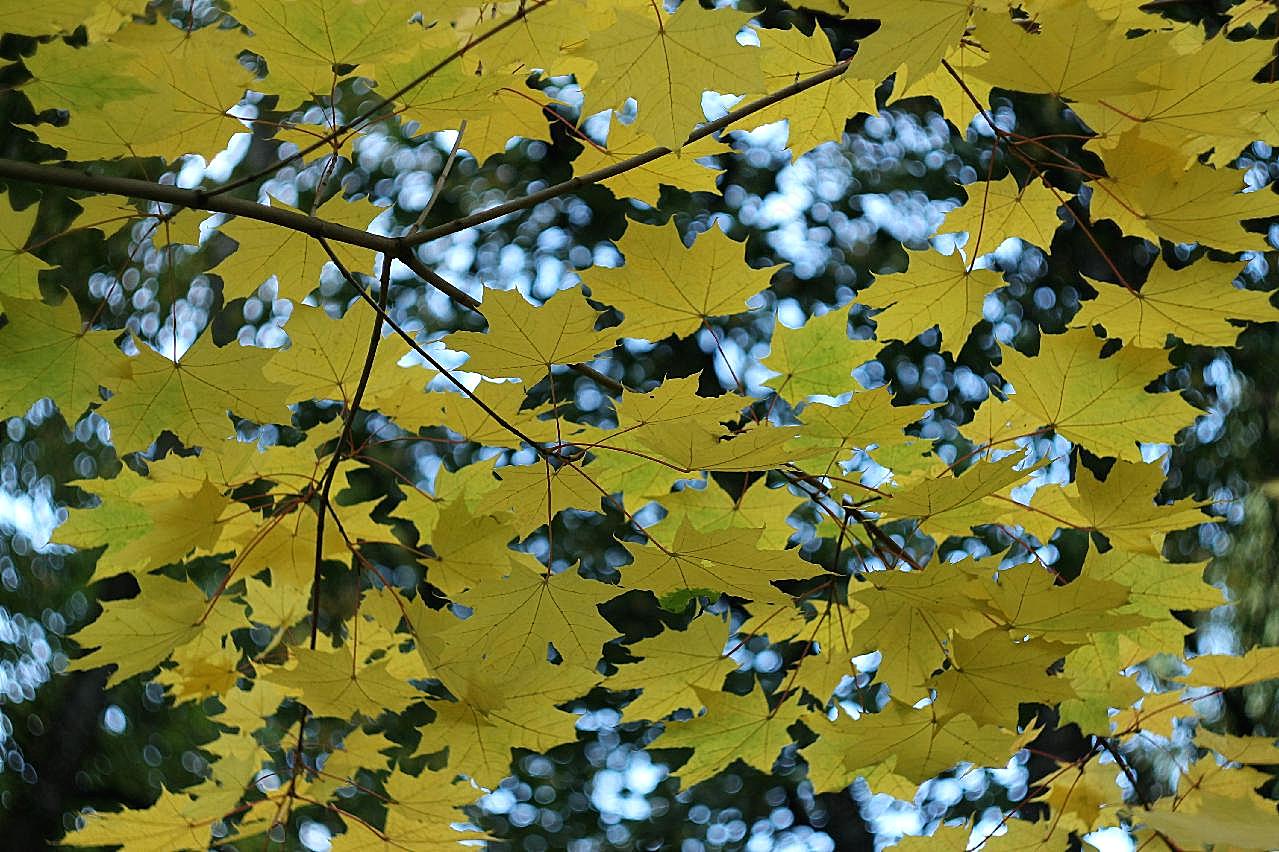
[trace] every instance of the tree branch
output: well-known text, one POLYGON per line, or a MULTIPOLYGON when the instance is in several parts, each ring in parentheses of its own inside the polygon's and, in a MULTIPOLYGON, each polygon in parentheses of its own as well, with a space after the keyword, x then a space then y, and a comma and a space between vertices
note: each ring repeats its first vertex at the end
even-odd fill
MULTIPOLYGON (((622 161, 573 178, 529 195, 450 222, 405 238, 405 244, 412 246, 436 240, 575 191, 645 165, 673 152, 671 148, 659 146, 622 161)), ((720 118, 702 125, 690 134, 683 144, 688 145, 717 132, 743 118, 823 83, 841 77, 847 69, 851 60, 844 60, 831 67, 791 84, 767 96, 731 111, 720 118)))
POLYGON ((385 107, 417 87, 471 49, 523 19, 534 10, 547 4, 551 0, 533 0, 533 2, 523 5, 511 16, 477 38, 469 41, 396 90, 380 99, 376 104, 360 113, 354 118, 331 131, 307 147, 256 172, 207 191, 210 196, 219 196, 267 177, 286 165, 329 145, 340 136, 358 128, 385 107))
MULTIPOLYGON (((326 511, 329 506, 332 483, 342 456, 343 445, 350 442, 355 417, 359 413, 361 401, 368 384, 375 361, 381 334, 390 285, 391 256, 385 254, 380 274, 377 302, 379 308, 371 332, 361 373, 347 409, 337 443, 320 486, 312 592, 312 604, 310 640, 310 649, 315 650, 317 643, 319 623, 320 595, 319 585, 323 553, 326 511)), ((332 251, 321 239, 326 251, 332 251)))
POLYGON ((189 189, 143 180, 94 174, 68 167, 32 163, 0 158, 0 179, 63 187, 71 189, 147 200, 183 207, 228 214, 278 225, 315 237, 369 249, 394 256, 402 260, 402 246, 397 238, 378 235, 287 209, 273 207, 237 197, 213 196, 203 190, 189 189))

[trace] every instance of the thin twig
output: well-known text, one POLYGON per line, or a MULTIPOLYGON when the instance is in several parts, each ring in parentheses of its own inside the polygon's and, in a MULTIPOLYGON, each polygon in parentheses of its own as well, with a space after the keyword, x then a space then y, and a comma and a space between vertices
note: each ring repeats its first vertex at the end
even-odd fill
POLYGON ((356 117, 331 131, 307 147, 290 156, 246 176, 206 191, 210 197, 219 196, 267 177, 289 164, 296 161, 317 150, 333 143, 337 138, 358 128, 393 102, 414 89, 475 47, 523 19, 533 11, 547 4, 551 0, 534 0, 521 6, 514 14, 480 36, 469 41, 396 90, 381 98, 372 106, 360 113, 356 117))
MULTIPOLYGON (((338 465, 343 457, 342 452, 343 446, 351 442, 352 428, 371 374, 381 337, 384 316, 389 294, 392 257, 384 254, 379 281, 378 305, 381 309, 374 321, 361 374, 348 406, 341 431, 328 466, 321 481, 319 492, 319 508, 317 512, 316 539, 312 588, 310 646, 313 651, 317 647, 320 601, 320 574, 322 565, 326 514, 325 509, 329 504, 331 489, 338 465)), ((326 252, 331 249, 325 244, 326 252)))

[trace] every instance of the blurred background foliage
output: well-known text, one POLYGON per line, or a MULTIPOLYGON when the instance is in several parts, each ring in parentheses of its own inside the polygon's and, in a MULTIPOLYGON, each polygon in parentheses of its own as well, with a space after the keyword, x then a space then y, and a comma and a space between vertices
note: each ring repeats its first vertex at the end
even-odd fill
MULTIPOLYGON (((1069 194, 1080 190, 1079 174, 1061 163, 1090 164, 1079 123, 1059 100, 994 91, 988 108, 1003 129, 1054 139, 1012 154, 980 124, 957 129, 928 97, 885 103, 879 115, 851 118, 844 138, 791 161, 783 124, 724 136, 732 151, 704 162, 722 171, 714 193, 664 188, 656 208, 618 197, 597 185, 422 248, 422 259, 466 290, 518 288, 535 300, 546 299, 591 265, 612 265, 627 221, 674 221, 687 236, 717 226, 744 243, 752 266, 782 264, 757 310, 714 322, 689 338, 623 346, 591 366, 631 389, 647 389, 666 378, 697 375, 706 395, 738 387, 763 398, 765 373, 753 361, 767 352, 775 319, 795 327, 813 313, 852 303, 854 336, 869 336, 875 318, 858 296, 880 273, 905 268, 905 248, 923 248, 970 183, 1011 172, 1023 184, 1040 176, 1069 194)), ((36 848, 65 833, 82 807, 138 807, 203 777, 212 729, 200 702, 176 703, 161 685, 139 678, 106 691, 104 671, 59 674, 77 646, 68 636, 93 618, 101 601, 133 594, 130 577, 86 585, 97 555, 48 544, 62 507, 87 505, 94 480, 146 459, 116 458, 105 423, 92 412, 58 412, 46 400, 0 430, 0 817, 8 848, 36 848)), ((913 803, 872 794, 861 780, 839 794, 813 794, 802 759, 788 751, 768 775, 739 765, 690 790, 679 789, 679 751, 645 750, 655 726, 625 720, 626 695, 596 691, 580 702, 579 738, 542 754, 516 753, 509 777, 470 813, 506 850, 872 849, 959 817, 996 824, 1003 809, 1033 796, 1054 755, 1067 761, 1092 748, 1073 727, 1057 727, 1047 708, 1025 708, 1047 727, 1004 771, 947 774, 922 786, 913 803)), ((1207 571, 1234 603, 1195 622, 1188 652, 1279 644, 1278 469, 1279 326, 1247 328, 1231 350, 1176 345, 1166 382, 1206 412, 1170 449, 1165 496, 1210 499, 1226 519, 1170 538, 1166 554, 1177 561, 1212 560, 1207 571)), ((996 386, 1001 344, 1033 352, 1040 333, 1060 331, 1094 291, 1085 278, 1114 281, 1098 245, 1130 280, 1141 280, 1156 251, 1181 264, 1203 249, 1144 243, 1100 222, 1095 246, 1075 223, 1089 216, 1079 200, 1049 246, 983 246, 1006 285, 987 298, 982 321, 957 357, 940 351, 935 331, 888 347, 858 377, 869 386, 888 383, 898 401, 944 403, 922 434, 950 462, 971 448, 959 429, 996 386)), ((207 327, 217 340, 279 345, 290 307, 267 281, 252 298, 224 301, 215 265, 234 245, 208 227, 201 246, 154 246, 147 221, 65 232, 78 210, 72 194, 13 184, 4 203, 40 206, 38 254, 54 267, 40 281, 47 300, 71 298, 102 321, 145 340, 192 339, 207 327)), ((265 186, 281 200, 304 207, 339 191, 390 206, 376 224, 388 231, 411 224, 430 200, 428 227, 568 178, 596 122, 584 122, 570 81, 531 79, 563 100, 548 117, 551 141, 521 141, 482 163, 461 152, 437 200, 431 196, 455 136, 385 121, 336 156, 282 169, 265 186)), ((438 427, 406 436, 375 411, 357 421, 370 464, 346 483, 340 501, 378 501, 387 513, 404 496, 397 479, 428 486, 441 466, 451 470, 493 454, 438 427)), ((214 161, 123 161, 94 167, 192 185, 250 174, 293 149, 275 137, 281 122, 322 123, 360 112, 378 93, 360 82, 342 86, 333 102, 298 112, 251 97, 257 120, 214 161)), ((604 579, 617 573, 625 524, 614 514, 566 512, 556 520, 554 560, 604 579)), ((17 83, 35 40, 5 36, 0 42, 0 156, 27 159, 55 158, 22 124, 35 118, 17 83)), ((391 291, 392 315, 425 339, 477 321, 405 271, 391 291)), ((1203 723, 1233 733, 1279 736, 1279 703, 1267 684, 1217 697, 1203 723)), ((534 400, 556 399, 567 419, 598 423, 611 417, 608 385, 567 369, 532 390, 534 400)), ((741 643, 729 689, 776 684, 805 648, 756 636, 741 643)), ((683 621, 647 595, 630 594, 609 607, 608 615, 628 643, 683 621)), ((295 831, 226 847, 326 850, 340 823, 320 809, 302 811, 295 831)), ((758 5, 764 26, 824 26, 838 53, 853 49, 860 25, 789 10, 771 1, 758 5)), ((336 564, 326 573, 321 605, 327 618, 350 616, 359 592, 353 573, 336 564)), ((335 406, 301 404, 292 423, 260 428, 259 441, 293 443, 307 427, 337 416, 335 406)), ((373 557, 392 580, 430 593, 410 552, 388 547, 373 557)), ((1236 163, 1255 187, 1279 178, 1279 156, 1256 143, 1236 163)), ((1172 742, 1128 756, 1148 790, 1164 784, 1172 742)), ((1218 28, 1229 2, 1165 4, 1164 14, 1218 28)), ((1022 545, 993 528, 941 547, 980 555, 1022 545)), ((1043 544, 1039 554, 1067 566, 1081 558, 1088 542, 1073 532, 1043 544)), ((835 558, 831 542, 816 538, 815 519, 796 515, 796 539, 816 562, 835 558)), ((1247 287, 1274 289, 1278 254, 1253 254, 1243 277, 1247 287)), ((411 745, 425 712, 379 722, 388 739, 411 745)), ((331 269, 318 297, 337 312, 355 295, 331 269)), ((874 688, 851 683, 847 699, 874 702, 874 688)), ((707 487, 742 488, 744 480, 726 475, 707 487)), ((1096 464, 1075 450, 1057 465, 1096 464)), ((1162 670, 1150 665, 1146 685, 1158 689, 1162 670)), ((545 552, 545 530, 524 545, 545 552)), ((418 531, 403 523, 404 543, 416 544, 418 531)), ((619 645, 608 663, 628 659, 619 645)), ((162 2, 150 14, 175 13, 162 2)))

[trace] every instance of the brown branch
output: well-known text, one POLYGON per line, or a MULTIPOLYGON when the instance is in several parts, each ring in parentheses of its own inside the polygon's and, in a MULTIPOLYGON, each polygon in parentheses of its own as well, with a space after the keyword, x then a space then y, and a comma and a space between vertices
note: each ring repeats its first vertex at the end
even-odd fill
MULTIPOLYGON (((381 308, 373 324, 362 370, 348 407, 332 457, 322 479, 319 491, 320 506, 317 512, 316 539, 312 588, 310 646, 313 651, 317 647, 320 601, 320 575, 322 563, 326 515, 325 508, 329 506, 332 483, 342 456, 343 445, 351 442, 352 427, 370 378, 382 332, 384 312, 389 294, 392 256, 384 255, 379 284, 378 303, 381 308)), ((326 251, 331 251, 330 247, 321 239, 326 251)))
POLYGON ((459 380, 397 323, 388 314, 384 304, 379 304, 359 283, 327 244, 321 240, 321 245, 344 277, 357 291, 362 299, 378 313, 379 320, 384 323, 412 349, 435 369, 443 375, 468 398, 472 400, 501 426, 526 443, 541 455, 547 455, 549 451, 540 444, 529 437, 490 407, 459 380))
POLYGON ((92 174, 75 168, 33 163, 0 158, 0 179, 53 186, 97 193, 143 199, 177 206, 228 214, 277 225, 315 237, 369 249, 399 257, 403 248, 397 238, 378 235, 283 208, 278 208, 241 198, 213 196, 199 189, 186 189, 145 180, 92 174))
MULTIPOLYGON (((419 233, 405 239, 407 245, 416 245, 432 241, 533 206, 643 166, 674 151, 670 147, 658 146, 622 161, 573 178, 542 190, 419 233)), ((841 77, 847 69, 851 60, 845 60, 732 111, 720 118, 702 125, 688 136, 684 144, 689 145, 721 130, 743 118, 823 83, 841 77)))
POLYGON ((534 10, 546 5, 551 0, 534 0, 526 5, 522 4, 514 14, 477 38, 472 39, 393 92, 379 99, 377 103, 360 113, 354 118, 326 134, 315 142, 292 155, 249 175, 207 191, 208 196, 218 196, 255 182, 269 176, 281 168, 333 143, 339 137, 358 128, 394 101, 411 91, 461 57, 468 51, 523 19, 534 10))

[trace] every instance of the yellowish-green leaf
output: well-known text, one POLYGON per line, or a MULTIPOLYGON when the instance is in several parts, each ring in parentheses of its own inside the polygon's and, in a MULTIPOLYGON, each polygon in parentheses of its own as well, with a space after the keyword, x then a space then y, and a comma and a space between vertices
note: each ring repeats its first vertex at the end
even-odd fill
POLYGON ((88 405, 101 399, 100 385, 115 386, 130 376, 132 364, 114 344, 118 331, 92 330, 83 322, 75 300, 68 298, 56 307, 22 299, 9 298, 4 301, 5 325, 0 331, 0 411, 10 415, 24 414, 39 398, 50 397, 69 420, 75 419, 88 405))
POLYGON ((937 325, 945 350, 958 353, 967 339, 970 329, 982 316, 982 306, 987 294, 1002 285, 1000 277, 989 269, 970 269, 963 256, 957 251, 947 256, 928 250, 911 252, 907 271, 878 277, 868 293, 869 303, 885 308, 874 315, 879 340, 893 339, 907 341, 937 325))
POLYGON ((753 693, 744 696, 693 687, 706 710, 705 714, 684 722, 668 722, 664 734, 655 742, 658 748, 694 748, 693 755, 674 773, 680 778, 682 787, 688 788, 705 780, 739 759, 760 771, 769 772, 781 749, 792 741, 786 730, 801 714, 803 710, 792 700, 772 709, 763 694, 753 693))
POLYGON ((775 326, 769 356, 762 361, 763 365, 778 374, 764 382, 786 398, 798 400, 815 395, 838 396, 854 388, 851 373, 857 366, 873 359, 881 344, 873 340, 853 340, 848 337, 848 312, 844 309, 837 309, 819 317, 811 317, 799 329, 789 329, 779 324, 775 326))
POLYGON ((1165 351, 1127 346, 1101 360, 1099 356, 1104 342, 1085 330, 1077 330, 1058 335, 1042 335, 1038 355, 1030 358, 1008 347, 1000 371, 1015 387, 1010 401, 1037 420, 1039 426, 1052 428, 1066 438, 1100 454, 1137 461, 1141 458, 1137 442, 1170 442, 1177 431, 1191 423, 1198 412, 1175 393, 1149 394, 1143 389, 1171 367, 1165 351))
POLYGON ((1101 324, 1109 335, 1134 346, 1159 348, 1166 344, 1168 335, 1173 335, 1188 343, 1205 346, 1233 346, 1241 329, 1230 320, 1279 321, 1279 312, 1271 305, 1269 292, 1241 289, 1231 285, 1238 270, 1233 265, 1204 260, 1175 271, 1158 261, 1139 291, 1109 284, 1097 284, 1098 298, 1085 303, 1072 322, 1078 326, 1101 324))
POLYGON ((703 90, 743 94, 759 93, 763 86, 756 49, 738 44, 736 34, 752 15, 731 9, 708 10, 697 4, 683 4, 672 14, 659 7, 618 8, 614 25, 591 35, 580 49, 582 55, 600 66, 585 87, 587 111, 620 107, 627 98, 634 97, 640 107, 636 126, 653 137, 658 144, 677 150, 697 124, 704 120, 701 102, 703 90))
POLYGON ((744 246, 728 237, 720 228, 712 228, 697 237, 691 249, 687 248, 674 225, 648 226, 631 223, 618 245, 626 260, 621 268, 592 270, 583 278, 595 300, 612 305, 624 314, 624 320, 617 330, 617 335, 658 341, 672 334, 684 337, 700 329, 708 318, 745 312, 747 300, 768 286, 772 268, 748 268, 743 261, 744 246))

